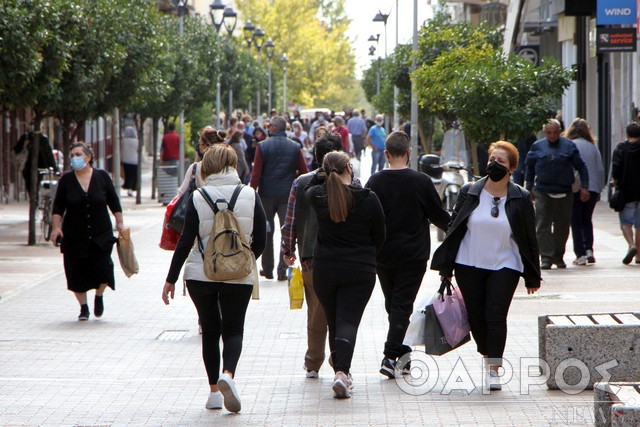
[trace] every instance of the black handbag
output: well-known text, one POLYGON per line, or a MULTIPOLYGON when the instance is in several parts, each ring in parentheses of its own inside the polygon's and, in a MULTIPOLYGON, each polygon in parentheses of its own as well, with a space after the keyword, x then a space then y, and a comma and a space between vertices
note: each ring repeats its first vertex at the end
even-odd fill
POLYGON ((424 337, 425 349, 425 353, 432 355, 444 355, 452 350, 461 346, 470 341, 470 334, 468 334, 453 348, 447 341, 443 330, 438 319, 433 305, 429 305, 424 308, 425 322, 424 337))
POLYGON ((174 207, 169 219, 167 226, 168 227, 180 233, 183 231, 184 226, 188 202, 191 195, 197 188, 196 181, 196 175, 197 163, 194 163, 192 170, 192 174, 187 191, 183 193, 174 207))
POLYGON ((623 211, 625 206, 625 202, 624 195, 621 188, 616 187, 609 199, 609 204, 610 208, 614 210, 615 212, 619 212, 623 211))

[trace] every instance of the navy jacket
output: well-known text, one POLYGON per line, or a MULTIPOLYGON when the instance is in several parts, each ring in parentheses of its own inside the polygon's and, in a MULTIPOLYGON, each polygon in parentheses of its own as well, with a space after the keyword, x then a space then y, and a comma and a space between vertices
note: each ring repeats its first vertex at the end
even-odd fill
POLYGON ((545 138, 535 141, 526 157, 526 170, 525 175, 526 189, 530 191, 533 187, 538 191, 549 194, 560 193, 572 193, 572 185, 575 180, 574 169, 579 172, 582 188, 588 188, 589 184, 588 170, 574 142, 561 136, 556 143, 551 143, 545 138))

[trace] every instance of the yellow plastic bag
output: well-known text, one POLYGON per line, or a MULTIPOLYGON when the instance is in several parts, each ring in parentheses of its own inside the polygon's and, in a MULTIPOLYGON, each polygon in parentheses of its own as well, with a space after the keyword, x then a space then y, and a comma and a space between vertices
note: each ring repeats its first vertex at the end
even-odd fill
POLYGON ((288 289, 290 301, 290 309, 301 309, 303 304, 304 298, 304 284, 302 275, 300 267, 290 267, 291 273, 288 278, 288 289))

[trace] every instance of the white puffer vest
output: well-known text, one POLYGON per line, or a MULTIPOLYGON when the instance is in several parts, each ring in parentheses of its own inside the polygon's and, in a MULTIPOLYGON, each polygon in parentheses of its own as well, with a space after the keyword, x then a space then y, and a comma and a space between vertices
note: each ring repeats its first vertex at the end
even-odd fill
MULTIPOLYGON (((238 220, 242 232, 249 244, 252 240, 256 192, 250 186, 245 186, 240 193, 234 208, 234 213, 238 220)), ((220 198, 230 201, 234 190, 241 182, 235 169, 226 168, 228 170, 208 176, 203 187, 214 201, 220 198)), ((193 194, 193 200, 199 219, 199 234, 205 248, 214 222, 214 212, 200 193, 196 190, 193 194)), ((187 259, 184 274, 184 279, 211 282, 204 273, 202 261, 202 254, 196 240, 193 248, 187 259)), ((231 283, 249 285, 253 285, 255 272, 251 273, 248 277, 224 281, 224 283, 231 283)), ((224 208, 224 203, 218 207, 224 208)))

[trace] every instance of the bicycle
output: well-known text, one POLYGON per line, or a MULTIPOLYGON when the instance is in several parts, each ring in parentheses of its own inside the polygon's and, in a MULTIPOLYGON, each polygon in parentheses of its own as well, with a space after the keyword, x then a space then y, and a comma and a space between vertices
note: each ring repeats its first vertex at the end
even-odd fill
POLYGON ((41 231, 45 241, 49 241, 52 233, 52 207, 57 187, 57 178, 52 167, 44 169, 38 169, 38 173, 42 178, 39 184, 39 198, 38 209, 42 211, 41 226, 41 231))

